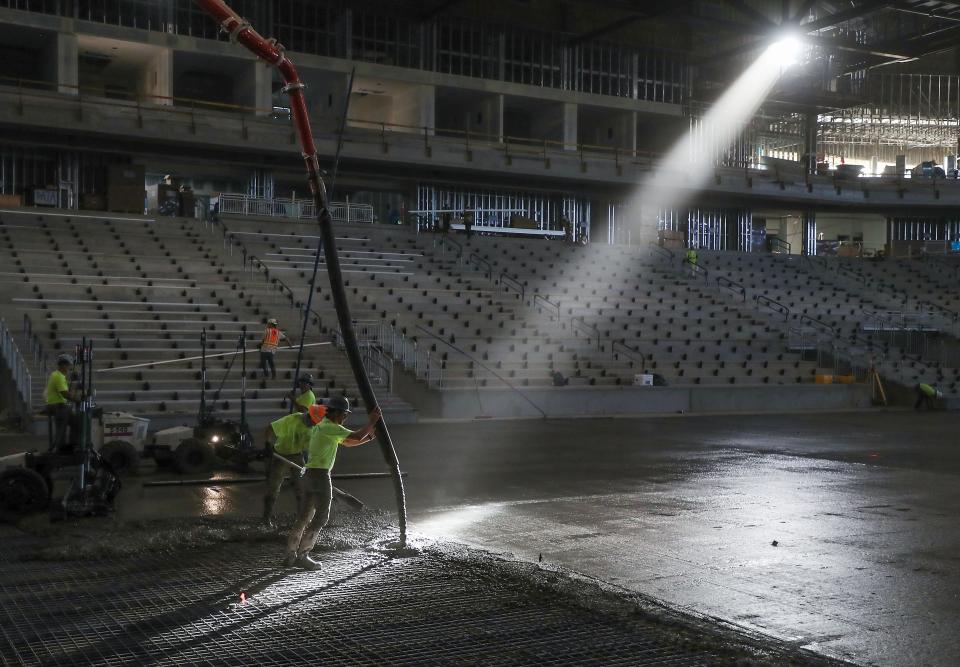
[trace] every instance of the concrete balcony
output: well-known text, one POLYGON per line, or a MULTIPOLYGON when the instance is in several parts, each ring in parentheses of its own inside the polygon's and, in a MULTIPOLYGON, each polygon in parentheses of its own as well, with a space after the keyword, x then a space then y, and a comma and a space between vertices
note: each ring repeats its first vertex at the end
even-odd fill
MULTIPOLYGON (((107 140, 112 148, 142 154, 172 154, 221 159, 234 154, 238 159, 289 158, 290 171, 300 170, 299 147, 288 118, 263 114, 263 109, 178 98, 105 99, 99 96, 0 86, 0 138, 42 146, 102 150, 107 140)), ((518 179, 551 186, 575 185, 586 190, 613 192, 622 196, 645 184, 659 156, 607 146, 572 144, 560 139, 530 139, 351 119, 344 139, 343 156, 345 162, 384 173, 417 178, 442 173, 447 176, 480 177, 490 183, 516 183, 518 179)), ((674 174, 678 190, 689 189, 689 201, 723 205, 755 206, 764 204, 829 209, 856 207, 859 212, 934 214, 960 206, 960 181, 859 178, 845 181, 826 176, 810 176, 758 170, 719 168, 712 171, 706 183, 683 168, 674 174)), ((315 120, 314 129, 320 156, 333 156, 337 142, 335 120, 325 116, 315 120)))

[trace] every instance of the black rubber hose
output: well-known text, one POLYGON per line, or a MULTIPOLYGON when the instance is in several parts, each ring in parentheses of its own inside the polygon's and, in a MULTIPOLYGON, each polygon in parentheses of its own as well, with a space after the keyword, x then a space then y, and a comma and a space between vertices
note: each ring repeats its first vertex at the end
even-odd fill
MULTIPOLYGON (((324 206, 320 211, 319 220, 322 247, 324 252, 331 291, 346 352, 361 396, 369 412, 379 405, 363 364, 359 345, 353 328, 336 247, 333 223, 328 209, 324 206)), ((406 513, 405 494, 397 456, 385 420, 381 418, 376 425, 377 440, 381 448, 383 456, 394 472, 393 479, 399 518, 400 544, 406 546, 406 513)))

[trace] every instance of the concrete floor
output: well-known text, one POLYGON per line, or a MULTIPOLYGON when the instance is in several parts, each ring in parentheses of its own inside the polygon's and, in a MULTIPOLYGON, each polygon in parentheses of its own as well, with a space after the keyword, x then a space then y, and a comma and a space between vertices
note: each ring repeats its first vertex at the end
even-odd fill
MULTIPOLYGON (((960 499, 960 444, 957 415, 946 414, 874 413, 535 422, 502 422, 421 425, 394 429, 403 467, 409 474, 409 506, 414 529, 534 560, 539 558, 661 600, 673 607, 716 618, 832 656, 870 665, 955 665, 960 655, 960 536, 955 525, 960 499)), ((374 467, 377 451, 344 454, 340 469, 374 467)), ((368 500, 379 493, 355 491, 368 500)))
MULTIPOLYGON (((412 531, 558 565, 658 599, 672 607, 725 622, 863 665, 954 665, 960 653, 960 542, 955 517, 960 496, 957 416, 944 413, 864 412, 848 414, 826 414, 417 424, 392 427, 406 479, 412 531)), ((257 512, 260 486, 229 486, 186 489, 139 489, 135 483, 124 490, 119 514, 132 518, 257 512)), ((337 472, 379 471, 384 469, 376 444, 340 452, 337 472)), ((392 507, 390 481, 341 482, 340 486, 371 504, 392 507)))

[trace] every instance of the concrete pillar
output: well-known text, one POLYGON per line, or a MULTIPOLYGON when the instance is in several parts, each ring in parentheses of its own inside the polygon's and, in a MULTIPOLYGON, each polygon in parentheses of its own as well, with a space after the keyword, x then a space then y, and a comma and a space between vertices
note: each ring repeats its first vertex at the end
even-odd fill
POLYGON ((803 213, 803 218, 801 223, 802 227, 802 246, 803 244, 802 254, 811 256, 816 255, 817 226, 816 221, 816 214, 812 211, 807 211, 803 213))
POLYGON ((816 159, 818 144, 818 131, 817 114, 812 112, 805 115, 805 153, 808 157, 807 164, 804 166, 808 174, 816 174, 816 159))
POLYGON ((149 63, 146 70, 142 92, 146 97, 146 103, 164 105, 173 105, 173 50, 168 48, 162 48, 149 63))
POLYGON ((259 116, 268 116, 272 113, 273 101, 273 95, 272 86, 274 69, 259 62, 254 61, 252 65, 254 69, 254 74, 250 84, 253 88, 249 95, 250 105, 256 108, 255 114, 259 116))
POLYGON ((59 93, 74 95, 78 94, 79 73, 78 66, 78 58, 79 52, 77 35, 72 33, 57 33, 55 75, 59 93))
POLYGON ((419 87, 419 101, 420 111, 418 124, 422 127, 428 128, 428 134, 433 135, 436 127, 436 90, 434 85, 423 85, 419 87))
POLYGON ((578 106, 574 103, 563 103, 563 138, 564 150, 570 150, 575 151, 578 147, 578 106))

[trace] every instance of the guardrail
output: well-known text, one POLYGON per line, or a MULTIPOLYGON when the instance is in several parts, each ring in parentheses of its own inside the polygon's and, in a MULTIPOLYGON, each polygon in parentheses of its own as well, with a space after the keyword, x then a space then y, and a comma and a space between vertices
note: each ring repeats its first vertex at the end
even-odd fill
POLYGON ((572 318, 571 319, 571 328, 575 336, 577 336, 579 332, 583 332, 590 338, 595 339, 596 344, 598 351, 603 351, 602 336, 598 328, 592 325, 588 324, 582 316, 577 316, 572 318))
POLYGON ((746 302, 747 296, 746 288, 743 285, 724 276, 717 276, 716 282, 719 289, 725 289, 734 294, 741 296, 742 301, 746 302))
POLYGON ((789 319, 790 314, 790 310, 787 306, 767 297, 763 295, 758 295, 754 298, 759 308, 766 308, 784 316, 785 320, 789 319))
POLYGON ((28 314, 24 313, 23 318, 23 325, 24 343, 35 365, 39 366, 42 374, 46 377, 48 370, 48 362, 46 349, 43 344, 40 336, 34 330, 33 324, 32 320, 28 314))
POLYGON ((13 333, 7 326, 5 320, 0 319, 0 352, 23 404, 27 415, 32 412, 32 380, 28 365, 17 344, 13 333))
POLYGON ((521 301, 525 300, 525 294, 526 290, 524 285, 516 278, 504 272, 500 272, 498 280, 499 284, 507 288, 517 291, 520 296, 521 301))
MULTIPOLYGON (((311 200, 303 200, 283 198, 268 199, 235 193, 220 193, 218 215, 274 217, 297 220, 316 220, 315 203, 311 200)), ((373 205, 348 202, 329 202, 329 209, 332 220, 337 223, 353 223, 372 224, 374 220, 373 205)))
POLYGON ((647 363, 646 355, 640 351, 627 345, 621 340, 614 340, 611 345, 611 353, 615 356, 622 354, 633 362, 638 363, 641 370, 647 369, 647 363))
POLYGON ((449 246, 455 251, 458 262, 462 262, 464 251, 463 245, 455 240, 446 235, 441 234, 437 235, 434 235, 433 242, 434 247, 440 246, 442 253, 445 247, 449 246))
POLYGON ((818 319, 812 317, 806 314, 800 314, 798 319, 802 324, 806 323, 811 327, 822 331, 831 335, 836 335, 835 329, 830 325, 818 319))
POLYGON ((476 253, 471 252, 468 256, 467 261, 471 264, 486 269, 485 276, 488 280, 493 280, 493 268, 491 263, 476 253))
POLYGON ((709 271, 698 263, 692 263, 684 260, 684 264, 688 267, 692 275, 703 279, 705 283, 709 283, 709 271))
POLYGON ((660 257, 672 263, 675 259, 673 251, 658 244, 654 242, 650 242, 650 246, 654 251, 654 253, 660 255, 660 257))
POLYGON ((551 311, 550 317, 552 322, 554 316, 552 311, 555 311, 557 321, 559 324, 561 317, 561 307, 559 303, 552 302, 545 296, 534 292, 532 300, 532 305, 540 310, 545 309, 551 311), (543 305, 542 306, 538 305, 538 302, 543 305))
POLYGON ((782 254, 792 254, 792 244, 786 240, 775 237, 769 237, 771 253, 782 254))
MULTIPOLYGON (((396 327, 381 320, 354 321, 354 326, 358 341, 362 347, 369 348, 379 347, 381 357, 372 349, 368 355, 372 365, 367 371, 376 374, 386 373, 381 366, 390 366, 389 385, 392 389, 393 382, 392 365, 395 360, 405 369, 414 373, 415 377, 426 382, 427 387, 441 389, 443 385, 445 363, 441 355, 435 353, 427 346, 421 346, 415 338, 409 337, 396 327)), ((335 342, 342 347, 342 338, 339 328, 334 331, 335 342)))

